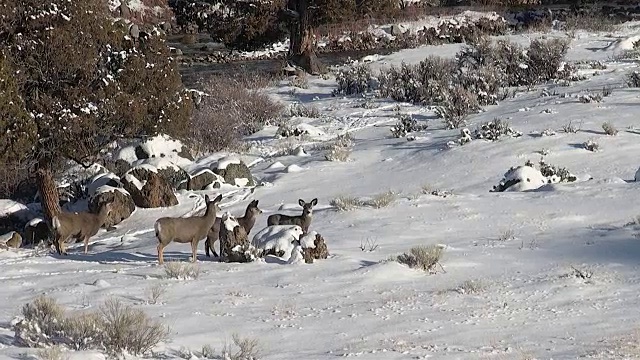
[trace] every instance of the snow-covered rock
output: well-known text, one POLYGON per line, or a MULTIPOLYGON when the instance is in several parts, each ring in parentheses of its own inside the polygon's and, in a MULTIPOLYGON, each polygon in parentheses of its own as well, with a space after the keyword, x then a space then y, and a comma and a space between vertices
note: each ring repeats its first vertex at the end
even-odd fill
POLYGON ((263 229, 255 235, 252 240, 252 244, 263 254, 274 254, 285 259, 289 258, 294 247, 291 241, 299 240, 303 233, 302 228, 297 225, 273 225, 263 229))

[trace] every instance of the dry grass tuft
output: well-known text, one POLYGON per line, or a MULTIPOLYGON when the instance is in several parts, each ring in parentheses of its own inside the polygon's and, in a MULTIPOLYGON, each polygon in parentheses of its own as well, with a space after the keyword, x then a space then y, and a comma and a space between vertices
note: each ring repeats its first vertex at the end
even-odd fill
POLYGON ((436 245, 430 245, 428 246, 419 246, 411 248, 409 253, 405 253, 397 256, 396 261, 402 264, 404 264, 412 268, 419 268, 424 271, 435 272, 441 258, 444 252, 444 248, 436 245))
POLYGON ((365 205, 378 209, 390 206, 392 204, 396 201, 397 197, 396 193, 390 190, 385 192, 378 194, 374 196, 370 199, 365 202, 365 205))
POLYGON ((165 263, 164 269, 166 278, 173 279, 184 280, 197 279, 200 274, 200 268, 198 264, 189 262, 171 261, 165 263))
POLYGON ((356 209, 365 205, 362 200, 356 197, 352 196, 345 195, 341 195, 336 198, 331 200, 329 205, 336 207, 340 211, 351 211, 356 209))

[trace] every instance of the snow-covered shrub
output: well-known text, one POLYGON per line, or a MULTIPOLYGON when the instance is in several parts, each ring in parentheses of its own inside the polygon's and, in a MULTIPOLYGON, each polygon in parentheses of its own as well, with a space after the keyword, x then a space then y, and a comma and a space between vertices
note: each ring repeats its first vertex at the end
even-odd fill
POLYGON ((601 93, 598 93, 594 94, 583 94, 579 96, 578 100, 582 103, 592 103, 596 102, 597 103, 602 102, 603 98, 603 94, 601 93))
POLYGON ((399 138, 407 136, 409 133, 426 130, 428 124, 420 124, 409 114, 400 114, 400 119, 390 130, 394 138, 399 138))
POLYGON ((382 71, 379 77, 380 85, 380 96, 391 98, 397 101, 407 102, 424 105, 441 103, 444 99, 444 93, 447 92, 449 85, 453 79, 453 75, 456 71, 455 64, 452 60, 433 56, 429 56, 418 64, 413 65, 402 63, 400 67, 391 67, 382 71))
POLYGON ((167 328, 160 323, 153 320, 141 310, 125 305, 120 300, 107 300, 99 311, 101 319, 101 327, 103 334, 101 344, 106 348, 108 353, 116 355, 125 352, 136 355, 141 355, 147 353, 156 345, 167 337, 168 333, 167 328))
POLYGON ((36 354, 39 360, 68 360, 69 357, 65 350, 63 346, 56 345, 52 347, 38 350, 36 354))
POLYGON ((505 81, 504 76, 497 67, 490 65, 484 65, 479 67, 463 71, 458 75, 458 82, 465 88, 477 96, 479 105, 485 106, 488 105, 496 105, 499 101, 503 100, 508 96, 508 92, 503 90, 505 81))
POLYGON ((17 342, 24 346, 31 347, 42 347, 62 342, 58 338, 63 334, 65 317, 65 309, 56 302, 55 299, 43 296, 39 296, 30 303, 25 304, 22 309, 22 313, 23 319, 14 324, 15 338, 17 342))
POLYGON ((188 129, 190 144, 197 152, 218 151, 234 145, 244 136, 254 133, 281 115, 282 111, 282 106, 274 101, 267 95, 256 89, 248 89, 240 85, 240 80, 229 77, 217 77, 206 82, 204 86, 205 95, 193 115, 188 129))
POLYGON ((308 89, 309 85, 308 83, 308 79, 306 75, 301 75, 303 76, 296 76, 290 81, 289 81, 288 85, 291 86, 303 89, 308 89))
POLYGON ((458 145, 463 145, 468 143, 472 141, 472 136, 470 130, 466 128, 462 128, 461 130, 460 128, 460 136, 457 140, 449 142, 450 147, 451 146, 458 145))
POLYGON ((444 252, 444 248, 436 245, 430 245, 428 246, 417 246, 410 249, 409 253, 405 253, 398 255, 396 260, 400 263, 408 266, 412 268, 418 268, 424 271, 435 272, 441 258, 444 252))
POLYGON ((638 71, 633 71, 629 73, 628 72, 626 79, 627 85, 630 87, 640 87, 640 72, 638 71))
POLYGON ((301 103, 292 103, 288 108, 287 115, 291 117, 299 117, 318 118, 321 116, 320 111, 314 106, 307 106, 301 103))
POLYGON ((568 133, 577 133, 579 130, 580 132, 580 127, 575 126, 571 120, 569 123, 568 123, 562 127, 563 132, 568 133))
POLYGON ((342 162, 347 161, 351 153, 351 150, 353 146, 353 139, 349 133, 342 134, 344 135, 339 135, 335 141, 331 144, 329 148, 325 153, 325 158, 329 161, 338 161, 342 162))
POLYGON ((583 143, 584 148, 589 151, 594 152, 595 152, 599 151, 600 147, 599 143, 594 139, 590 139, 583 143))
MULTIPOLYGON (((539 163, 540 173, 547 178, 549 183, 568 182, 573 182, 577 180, 577 179, 570 171, 565 168, 547 164, 542 158, 539 163)), ((533 166, 530 162, 528 166, 533 166)))
POLYGON ((330 205, 333 206, 340 211, 349 211, 354 210, 365 205, 361 199, 357 197, 345 195, 341 195, 331 200, 330 201, 330 205))
POLYGON ((484 281, 480 280, 466 280, 455 289, 461 294, 478 294, 484 291, 487 287, 484 281))
POLYGON ((94 349, 104 350, 110 355, 116 357, 125 352, 135 355, 142 355, 150 350, 167 336, 167 329, 161 324, 152 320, 141 310, 129 307, 116 300, 107 300, 98 311, 81 313, 69 313, 53 299, 41 296, 26 305, 22 309, 23 318, 13 324, 16 338, 19 343, 27 347, 65 346, 75 350, 94 349))
POLYGON ((164 266, 165 274, 166 278, 171 279, 183 280, 196 279, 199 277, 200 272, 200 268, 196 263, 175 261, 167 261, 164 266))
POLYGON ((257 338, 248 338, 250 337, 243 338, 234 333, 232 336, 233 345, 226 344, 223 348, 221 354, 221 358, 227 360, 255 360, 259 358, 261 352, 260 343, 257 338))
POLYGON ((331 93, 335 96, 340 95, 349 95, 360 94, 375 90, 377 80, 373 76, 370 67, 364 64, 359 64, 361 65, 352 66, 341 69, 336 73, 336 80, 339 86, 331 93))
POLYGON ((618 130, 617 129, 611 122, 607 121, 606 121, 602 124, 602 128, 605 133, 605 134, 609 135, 614 136, 618 134, 618 130))
POLYGON ((470 114, 479 110, 480 108, 477 98, 475 95, 466 89, 460 86, 455 86, 449 92, 445 93, 445 98, 441 106, 436 109, 436 114, 443 119, 447 129, 461 128, 466 122, 466 117, 470 114))
POLYGON ((475 130, 474 135, 475 139, 483 139, 491 141, 497 141, 500 137, 505 136, 518 137, 522 136, 522 132, 515 131, 510 127, 508 122, 503 120, 499 118, 495 118, 493 121, 482 124, 475 130))
POLYGON ((539 164, 539 170, 531 161, 527 161, 524 166, 513 167, 508 170, 499 184, 493 187, 492 192, 515 191, 524 191, 536 189, 546 184, 565 182, 571 182, 576 181, 576 177, 571 174, 566 168, 562 168, 546 164, 542 159, 539 164))
POLYGON ((397 194, 392 191, 387 191, 382 193, 374 195, 371 199, 365 201, 364 203, 366 206, 370 206, 377 209, 390 206, 397 198, 397 194))

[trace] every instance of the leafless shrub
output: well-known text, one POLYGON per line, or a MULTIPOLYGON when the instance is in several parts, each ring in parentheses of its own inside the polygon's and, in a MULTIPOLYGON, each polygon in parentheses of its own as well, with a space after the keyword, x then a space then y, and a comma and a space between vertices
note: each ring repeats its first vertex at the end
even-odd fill
POLYGON ((603 86, 601 93, 603 98, 611 95, 613 91, 612 87, 608 86, 603 86))
POLYGON ((336 207, 340 211, 349 211, 354 210, 365 205, 363 201, 357 197, 342 195, 330 201, 330 205, 336 207))
POLYGON ((360 247, 361 251, 365 252, 366 251, 371 252, 375 251, 378 247, 377 241, 371 238, 367 238, 365 241, 361 241, 360 247))
POLYGON ((592 152, 596 152, 599 151, 600 147, 598 142, 594 139, 590 139, 583 143, 584 148, 592 152))
POLYGON ((228 77, 220 77, 205 82, 203 86, 205 94, 196 109, 192 117, 188 135, 193 149, 197 152, 218 151, 231 146, 239 141, 243 136, 251 134, 259 130, 265 125, 282 114, 282 105, 274 102, 266 95, 257 90, 252 90, 241 86, 238 80, 228 77))
POLYGON ((602 102, 603 98, 603 94, 601 93, 598 93, 594 94, 583 94, 579 96, 578 100, 582 103, 597 103, 602 102))
POLYGON ((370 199, 365 201, 365 205, 378 209, 390 206, 397 198, 397 194, 390 190, 385 192, 375 195, 370 199))
POLYGON ((321 113, 316 107, 312 106, 307 106, 301 103, 294 103, 288 107, 288 115, 291 117, 297 116, 298 117, 317 118, 321 117, 321 113))
POLYGON ((480 108, 478 102, 477 97, 469 91, 459 86, 455 86, 450 92, 446 93, 443 104, 436 109, 436 114, 443 119, 447 129, 456 129, 465 125, 467 116, 472 113, 478 111, 480 108))
POLYGON ((626 81, 628 86, 631 87, 635 88, 640 87, 640 72, 636 71, 634 71, 627 74, 626 81))
POLYGON ((233 346, 227 345, 223 348, 222 352, 222 356, 224 359, 235 360, 256 360, 259 356, 261 351, 260 346, 258 339, 252 338, 243 338, 236 334, 232 334, 233 346))
POLYGON ((166 278, 182 280, 197 279, 200 274, 200 269, 198 264, 189 262, 170 261, 165 263, 164 269, 166 278))
POLYGON ((486 289, 486 285, 483 281, 479 280, 466 280, 455 290, 462 294, 478 294, 482 292, 486 289))
POLYGON ((339 135, 336 139, 330 146, 325 153, 326 160, 331 161, 338 161, 343 162, 348 160, 350 155, 353 144, 353 139, 349 133, 342 134, 344 135, 339 135))
POLYGON ((130 307, 117 300, 109 300, 101 307, 100 312, 103 319, 103 329, 104 333, 103 344, 110 353, 115 354, 119 354, 126 351, 135 355, 140 355, 146 353, 157 344, 165 339, 168 334, 167 329, 160 323, 152 320, 141 310, 130 307))
POLYGON ((431 195, 445 198, 452 195, 451 191, 434 188, 430 185, 429 184, 425 184, 421 186, 421 193, 427 195, 431 195))
POLYGON ((206 359, 216 359, 219 357, 218 356, 215 350, 212 346, 208 345, 204 345, 201 350, 201 356, 206 359))
POLYGON ((308 83, 308 79, 306 75, 301 75, 303 76, 297 76, 292 79, 289 83, 289 86, 291 86, 303 89, 308 89, 309 85, 308 83))
POLYGON ((65 345, 76 350, 95 349, 103 349, 109 354, 116 357, 125 352, 135 355, 141 355, 147 352, 166 337, 167 331, 161 324, 151 320, 143 311, 126 306, 116 300, 109 300, 102 306, 98 312, 94 312, 66 315, 65 310, 52 299, 45 297, 40 297, 23 307, 24 320, 15 325, 16 337, 23 344, 30 347, 52 345, 65 345))
POLYGON ((606 121, 602 124, 602 128, 606 135, 614 136, 618 134, 618 130, 617 129, 611 122, 607 121, 606 121))
POLYGON ((498 237, 498 241, 503 242, 510 241, 516 239, 516 234, 514 230, 512 229, 507 229, 500 233, 498 237))
POLYGON ((64 347, 59 345, 48 348, 38 350, 36 354, 39 359, 44 360, 65 360, 69 359, 69 357, 64 350, 64 347))
POLYGON ((399 114, 399 121, 391 129, 392 136, 395 138, 399 138, 407 136, 409 133, 426 130, 427 126, 426 124, 420 124, 409 114, 399 114))
POLYGON ((576 133, 579 131, 580 131, 581 126, 578 127, 574 125, 572 121, 570 121, 570 122, 562 127, 563 132, 568 133, 576 133))
POLYGON ((167 289, 160 284, 156 284, 148 289, 148 303, 151 304, 158 304, 159 299, 166 293, 167 289))
POLYGON ((444 251, 444 247, 433 245, 427 246, 419 246, 411 248, 409 253, 405 253, 397 256, 396 261, 402 264, 404 264, 412 268, 419 268, 424 271, 435 272, 444 251))
POLYGON ((615 26, 618 22, 613 18, 609 16, 589 12, 587 13, 579 13, 567 16, 565 23, 565 29, 570 31, 583 30, 594 32, 612 32, 615 30, 615 26))
POLYGON ((44 296, 38 296, 33 302, 25 304, 22 309, 22 314, 24 318, 23 324, 18 324, 15 329, 17 341, 27 346, 35 346, 50 345, 55 343, 54 337, 58 336, 62 332, 65 318, 65 309, 57 303, 55 299, 44 296))
POLYGON ((357 65, 359 66, 349 67, 339 70, 336 74, 336 80, 339 86, 333 92, 333 96, 344 95, 351 95, 365 93, 375 89, 374 80, 370 67, 366 65, 357 65))
POLYGON ((496 141, 505 136, 518 137, 522 136, 522 132, 517 131, 513 130, 508 122, 499 118, 495 118, 493 121, 484 123, 477 128, 474 133, 474 137, 477 139, 483 139, 491 141, 496 141))
POLYGON ((104 329, 100 315, 96 313, 89 312, 67 317, 63 324, 63 328, 66 339, 65 343, 75 350, 84 350, 92 348, 102 341, 103 333, 104 329))

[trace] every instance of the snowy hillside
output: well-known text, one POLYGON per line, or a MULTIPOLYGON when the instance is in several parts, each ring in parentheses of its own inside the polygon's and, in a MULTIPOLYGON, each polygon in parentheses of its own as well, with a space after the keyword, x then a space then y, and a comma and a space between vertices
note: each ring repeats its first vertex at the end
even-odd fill
MULTIPOLYGON (((275 137, 278 127, 268 127, 247 139, 252 145, 246 158, 264 157, 252 166, 252 174, 262 182, 253 192, 223 189, 222 209, 240 217, 250 199, 259 199, 261 211, 249 238, 266 228, 268 216, 275 213, 300 214, 299 200, 318 199, 310 229, 323 235, 330 257, 310 263, 287 264, 288 257, 268 256, 251 264, 219 263, 204 256, 204 240, 198 247, 199 274, 195 280, 166 279, 164 267, 158 266, 153 222, 159 217, 192 214, 204 209, 200 197, 185 189, 178 194, 179 205, 162 209, 138 209, 111 232, 102 231, 91 240, 88 256, 82 253, 82 244, 72 244, 66 257, 51 253, 34 253, 33 249, 0 250, 0 359, 27 358, 37 350, 15 346, 11 323, 24 304, 45 293, 72 311, 94 309, 112 296, 141 309, 170 328, 169 339, 154 349, 153 359, 202 359, 203 345, 219 350, 232 342, 232 334, 259 340, 261 359, 282 360, 354 357, 361 359, 639 359, 640 294, 640 183, 633 181, 640 164, 640 126, 638 122, 640 90, 625 86, 626 73, 638 68, 635 62, 615 59, 629 47, 624 40, 638 35, 636 24, 628 24, 613 34, 578 33, 571 41, 568 61, 601 61, 607 69, 581 69, 587 79, 565 86, 550 84, 523 90, 469 118, 468 130, 499 117, 523 135, 492 141, 476 139, 459 146, 460 129, 447 130, 431 108, 358 96, 332 96, 336 78, 309 77, 308 88, 293 88, 287 80, 267 92, 287 104, 299 103, 318 110, 320 117, 296 117, 308 133, 300 139, 275 137), (547 184, 528 191, 491 192, 511 167, 523 166, 528 159, 537 166, 541 158, 547 163, 568 169, 576 178, 575 182, 547 184), (441 245, 445 251, 434 274, 400 265, 393 257, 421 245, 441 245), (412 141, 390 136, 398 113, 408 114, 428 128, 414 133, 412 141), (326 146, 348 131, 353 139, 349 162, 326 161, 326 146), (613 91, 600 102, 581 101, 584 95, 599 93, 605 87, 613 91), (340 197, 354 205, 350 211, 340 211, 332 201, 340 197), (614 136, 605 134, 601 125, 608 121, 620 131, 614 136), (163 289, 158 301, 150 301, 150 293, 159 287, 163 289), (588 141, 599 144, 598 152, 584 149, 588 141), (569 123, 577 128, 575 133, 562 131, 569 123)), ((404 61, 413 64, 430 55, 453 56, 461 45, 445 45, 413 49, 366 59, 376 69, 404 61)), ((190 245, 171 243, 165 251, 165 260, 189 261, 190 245)), ((102 354, 75 351, 73 359, 100 359, 102 354)), ((524 34, 508 37, 525 45, 540 34, 524 34)), ((194 192, 215 195, 218 189, 194 192)))

